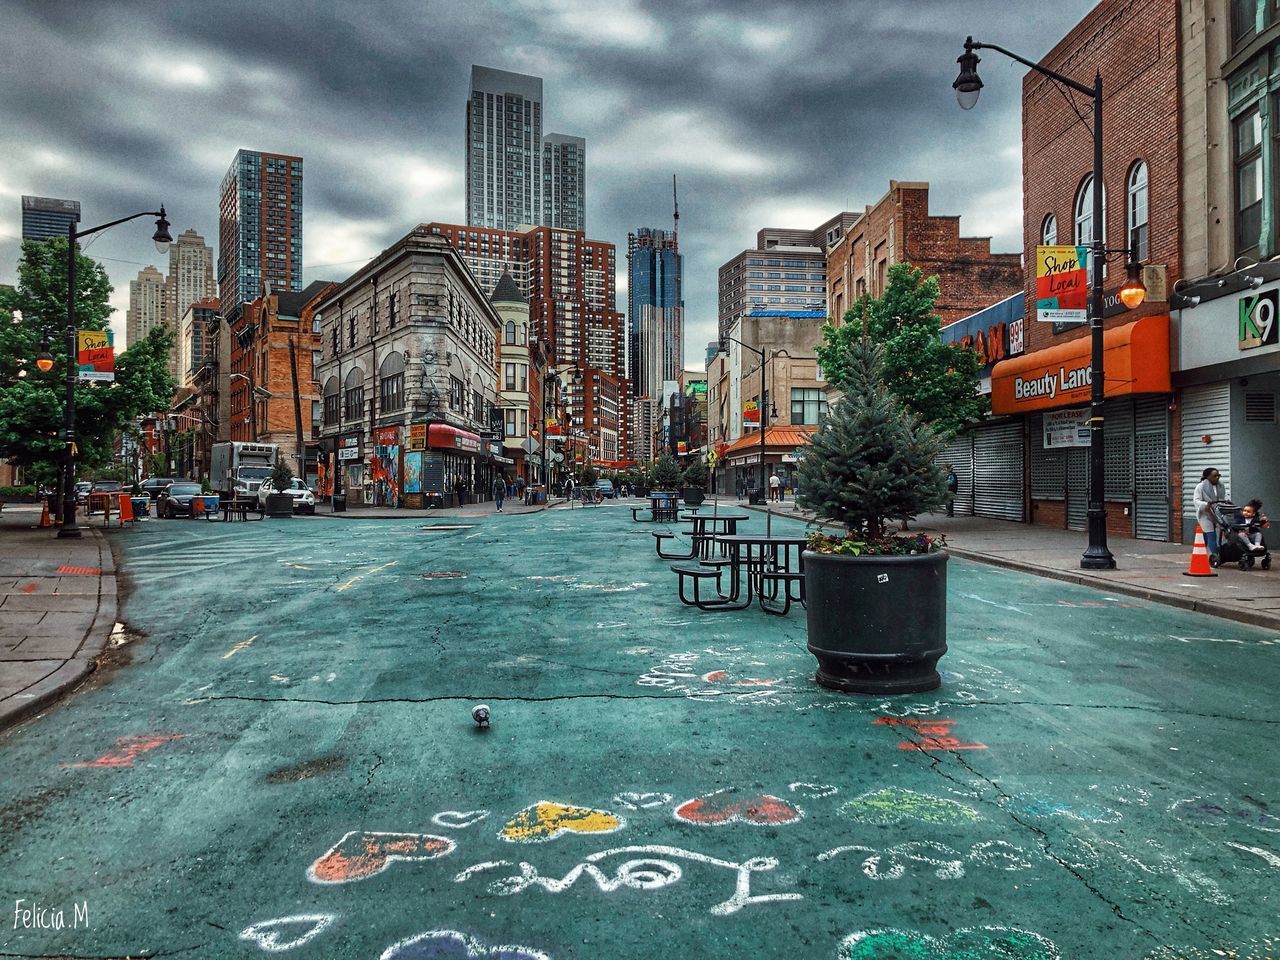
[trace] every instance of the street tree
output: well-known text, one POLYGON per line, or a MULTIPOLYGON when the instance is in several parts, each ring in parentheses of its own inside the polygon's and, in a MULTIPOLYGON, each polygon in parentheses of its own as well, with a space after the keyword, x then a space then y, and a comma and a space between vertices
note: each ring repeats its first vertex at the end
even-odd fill
POLYGON ((655 487, 660 490, 675 490, 680 484, 682 478, 680 468, 675 458, 668 453, 664 453, 657 460, 652 470, 652 481, 655 487))
POLYGON ((886 387, 923 421, 947 439, 984 416, 988 408, 986 398, 978 393, 979 369, 977 354, 956 344, 944 343, 940 340, 941 318, 934 310, 940 293, 937 277, 924 278, 922 271, 906 262, 889 267, 886 289, 878 299, 863 294, 845 314, 841 326, 828 323, 824 328, 824 342, 815 350, 828 381, 843 392, 849 380, 849 345, 866 335, 883 346, 883 368, 886 387))
MULTIPOLYGON (((53 479, 66 448, 62 436, 66 382, 66 239, 57 238, 47 241, 23 241, 17 288, 0 299, 0 454, 27 468, 32 478, 44 483, 53 479), (36 369, 35 358, 44 343, 55 363, 47 374, 36 369), (14 323, 14 311, 21 311, 21 322, 14 323), (28 371, 19 377, 20 366, 28 371)), ((77 461, 89 469, 111 461, 114 437, 131 421, 145 413, 168 408, 175 386, 167 365, 174 334, 163 324, 124 352, 116 354, 114 384, 81 382, 75 386, 77 461)), ((108 302, 112 289, 103 266, 77 251, 76 328, 87 330, 107 330, 112 309, 108 302)))

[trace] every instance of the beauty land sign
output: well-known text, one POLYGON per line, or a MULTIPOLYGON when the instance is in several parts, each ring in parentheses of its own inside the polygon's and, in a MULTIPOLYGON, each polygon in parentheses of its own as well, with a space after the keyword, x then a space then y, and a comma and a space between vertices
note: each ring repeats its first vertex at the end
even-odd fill
POLYGON ((1089 288, 1087 266, 1089 251, 1087 246, 1037 246, 1036 251, 1036 321, 1063 323, 1084 323, 1087 319, 1089 288))

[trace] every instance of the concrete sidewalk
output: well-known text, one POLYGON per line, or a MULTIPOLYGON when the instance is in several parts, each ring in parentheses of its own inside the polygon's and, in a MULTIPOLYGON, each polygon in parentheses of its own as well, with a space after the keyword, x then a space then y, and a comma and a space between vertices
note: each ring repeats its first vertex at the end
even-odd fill
POLYGON ((117 604, 116 577, 111 551, 100 529, 85 525, 82 539, 56 539, 56 529, 39 529, 40 507, 7 505, 0 515, 0 730, 23 720, 81 682, 95 667, 96 659, 105 646, 116 621, 117 604))
MULTIPOLYGON (((1240 571, 1235 565, 1223 566, 1216 577, 1203 578, 1183 576, 1190 564, 1190 545, 1109 536, 1108 545, 1117 562, 1117 570, 1083 571, 1078 564, 1088 541, 1086 533, 985 518, 926 515, 911 523, 911 530, 945 534, 950 552, 955 556, 1247 623, 1280 630, 1280 569, 1240 571)), ((790 501, 749 508, 791 517, 809 518, 790 501)), ((747 506, 733 499, 721 501, 722 505, 747 506)))
MULTIPOLYGON (((385 519, 454 519, 496 515, 495 503, 491 500, 457 507, 422 509, 364 506, 348 507, 345 511, 334 513, 328 504, 318 504, 314 516, 327 519, 352 520, 385 519)), ((515 515, 536 513, 565 503, 561 498, 553 498, 546 503, 527 506, 515 498, 509 498, 504 501, 502 513, 515 515)))

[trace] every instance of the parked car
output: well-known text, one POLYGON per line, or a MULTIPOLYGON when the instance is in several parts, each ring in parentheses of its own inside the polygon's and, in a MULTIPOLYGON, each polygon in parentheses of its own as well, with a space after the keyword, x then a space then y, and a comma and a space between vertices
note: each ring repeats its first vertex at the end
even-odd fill
POLYGON ((115 480, 94 480, 85 496, 86 514, 93 513, 95 507, 102 506, 103 500, 97 499, 97 495, 117 495, 123 491, 122 482, 115 480))
POLYGON ((149 477, 140 484, 141 489, 144 494, 148 495, 153 503, 161 497, 166 487, 175 482, 191 482, 185 481, 181 478, 165 477, 149 477))
POLYGON ((607 479, 600 479, 595 482, 594 488, 600 496, 607 498, 615 498, 617 493, 611 480, 607 479))
POLYGON ((200 483, 184 481, 170 483, 159 498, 157 502, 157 517, 172 519, 181 515, 190 516, 192 511, 192 500, 203 495, 200 483))
MULTIPOLYGON (((293 478, 289 489, 283 492, 293 496, 294 500, 293 509, 295 513, 315 514, 315 495, 300 478, 293 478)), ((258 489, 257 494, 259 504, 264 511, 266 509, 266 498, 276 492, 269 479, 262 482, 258 489)))
POLYGON ((84 504, 87 500, 87 496, 93 485, 91 481, 78 481, 75 486, 75 497, 77 504, 84 504))

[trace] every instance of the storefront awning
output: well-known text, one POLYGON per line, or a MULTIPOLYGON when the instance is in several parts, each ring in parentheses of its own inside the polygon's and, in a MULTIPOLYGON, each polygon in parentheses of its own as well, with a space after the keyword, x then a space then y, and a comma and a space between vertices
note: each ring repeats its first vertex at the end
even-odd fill
MULTIPOLYGON (((807 445, 817 428, 815 426, 798 425, 770 427, 766 430, 765 439, 766 454, 779 452, 783 450, 788 453, 807 445)), ((722 460, 736 464, 758 463, 760 451, 760 434, 754 431, 744 435, 725 448, 719 455, 722 460)))
MULTIPOLYGON (((1091 387, 1091 337, 1083 336, 1055 346, 1001 362, 992 370, 992 412, 999 416, 1066 407, 1090 401, 1091 387)), ((1104 332, 1105 397, 1110 398, 1130 395, 1167 393, 1171 391, 1169 335, 1169 316, 1156 314, 1104 332)))
POLYGON ((481 438, 476 434, 459 429, 446 424, 431 424, 428 433, 428 445, 433 448, 440 448, 453 449, 477 453, 481 450, 481 438))

